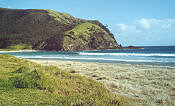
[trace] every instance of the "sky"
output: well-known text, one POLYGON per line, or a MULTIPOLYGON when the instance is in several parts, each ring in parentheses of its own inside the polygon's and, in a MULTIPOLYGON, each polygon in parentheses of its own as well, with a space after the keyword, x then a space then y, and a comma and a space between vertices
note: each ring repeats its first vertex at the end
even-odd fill
POLYGON ((51 9, 60 12, 65 12, 79 18, 91 20, 98 20, 108 27, 109 29, 114 35, 118 43, 124 45, 122 46, 127 46, 131 45, 136 46, 175 46, 175 0, 0 0, 0 8, 25 9, 51 9))

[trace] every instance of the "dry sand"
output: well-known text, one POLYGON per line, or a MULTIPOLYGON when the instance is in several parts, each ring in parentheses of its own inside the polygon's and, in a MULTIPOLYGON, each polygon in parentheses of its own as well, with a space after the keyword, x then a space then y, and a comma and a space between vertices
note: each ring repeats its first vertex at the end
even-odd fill
POLYGON ((41 50, 15 50, 3 51, 0 50, 0 53, 5 53, 18 52, 37 52, 41 50))
MULTIPOLYGON (((52 65, 57 66, 62 69, 68 71, 73 74, 80 74, 80 75, 88 77, 97 81, 100 82, 104 83, 106 87, 110 89, 111 91, 117 95, 136 99, 140 99, 145 101, 144 105, 152 106, 156 105, 167 106, 175 106, 175 67, 162 66, 140 65, 122 64, 106 63, 102 63, 80 62, 69 61, 53 60, 31 60, 38 63, 39 63, 43 65, 52 65)), ((143 103, 139 104, 136 105, 143 105, 143 104, 143 103)))

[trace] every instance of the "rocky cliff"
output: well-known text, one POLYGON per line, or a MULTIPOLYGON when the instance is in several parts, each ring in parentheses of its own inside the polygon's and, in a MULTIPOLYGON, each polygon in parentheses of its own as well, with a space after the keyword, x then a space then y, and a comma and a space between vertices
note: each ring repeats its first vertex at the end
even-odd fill
POLYGON ((32 9, 25 10, 15 9, 10 9, 0 8, 0 48, 9 48, 17 45, 20 46, 22 45, 23 48, 30 48, 38 50, 45 50, 68 51, 87 50, 110 49, 117 48, 119 47, 114 37, 106 27, 98 21, 96 20, 85 20, 77 18, 74 17, 66 13, 62 13, 53 11, 52 10, 32 9))

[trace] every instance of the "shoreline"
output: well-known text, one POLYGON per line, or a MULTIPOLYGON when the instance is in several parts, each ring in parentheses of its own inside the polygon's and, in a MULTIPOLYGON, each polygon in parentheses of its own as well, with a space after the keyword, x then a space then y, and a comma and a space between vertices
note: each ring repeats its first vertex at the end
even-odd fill
POLYGON ((164 104, 169 105, 175 105, 175 76, 175 67, 167 66, 159 66, 147 65, 131 64, 109 63, 84 62, 67 61, 63 60, 36 60, 28 59, 30 60, 37 63, 44 65, 50 65, 57 66, 61 69, 66 70, 71 73, 74 74, 78 74, 92 79, 102 83, 110 90, 115 94, 117 95, 124 96, 135 99, 139 99, 147 102, 145 104, 156 105, 164 104))
MULTIPOLYGON (((88 50, 80 50, 83 51, 93 51, 106 50, 127 50, 138 49, 142 49, 142 47, 134 46, 128 46, 119 48, 105 49, 98 49, 90 50, 92 49, 88 50)), ((48 51, 46 50, 26 50, 28 49, 24 50, 8 50, 0 49, 0 52, 4 53, 9 52, 31 52, 44 51, 48 51)), ((77 51, 59 51, 61 50, 57 51, 58 52, 81 52, 79 50, 77 51)), ((54 51, 54 50, 53 49, 53 51, 54 51)), ((52 52, 52 51, 51 50, 51 52, 52 52)))
POLYGON ((42 50, 8 50, 10 51, 6 50, 2 50, 2 52, 0 49, 0 53, 4 53, 15 52, 37 52, 42 50))

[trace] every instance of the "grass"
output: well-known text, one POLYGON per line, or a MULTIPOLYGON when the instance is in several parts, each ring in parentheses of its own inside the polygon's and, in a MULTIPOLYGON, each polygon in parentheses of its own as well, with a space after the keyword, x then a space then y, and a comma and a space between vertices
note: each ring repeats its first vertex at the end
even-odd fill
POLYGON ((79 21, 79 19, 74 17, 71 15, 67 13, 56 12, 56 11, 51 10, 47 9, 46 11, 48 11, 48 14, 53 17, 54 17, 55 20, 62 22, 64 22, 64 24, 73 24, 72 22, 74 19, 74 23, 76 21, 79 21))
POLYGON ((32 46, 31 45, 23 44, 18 44, 14 45, 15 44, 11 45, 4 49, 0 49, 0 51, 10 51, 23 50, 32 50, 32 46))
POLYGON ((72 29, 65 32, 64 33, 65 35, 63 40, 63 44, 64 50, 90 50, 105 49, 114 48, 113 44, 116 45, 112 42, 115 40, 110 37, 108 33, 99 26, 95 24, 88 22, 84 22, 86 23, 82 23, 76 26, 72 29))
POLYGON ((0 55, 0 104, 3 105, 115 105, 119 104, 121 105, 125 105, 125 103, 124 102, 120 102, 115 95, 111 94, 101 83, 96 82, 93 80, 77 75, 72 75, 65 71, 53 66, 42 66, 24 59, 20 59, 9 55, 3 54, 4 55, 0 55))
POLYGON ((12 50, 32 50, 32 46, 31 45, 23 44, 18 44, 16 45, 11 45, 7 47, 7 49, 12 50))
POLYGON ((102 31, 105 35, 106 33, 107 32, 103 31, 103 29, 96 25, 88 22, 87 22, 80 24, 73 28, 73 29, 66 32, 64 33, 68 35, 72 34, 76 36, 81 35, 87 35, 88 37, 89 33, 92 33, 97 32, 95 33, 101 32, 102 34, 102 31))

